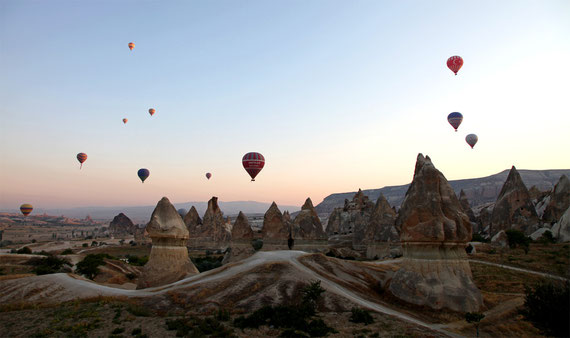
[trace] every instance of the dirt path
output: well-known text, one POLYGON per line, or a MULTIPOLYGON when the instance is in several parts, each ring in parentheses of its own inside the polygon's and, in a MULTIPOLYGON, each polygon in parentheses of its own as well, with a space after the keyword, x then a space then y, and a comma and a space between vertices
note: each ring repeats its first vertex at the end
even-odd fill
POLYGON ((539 272, 531 270, 515 267, 507 265, 500 264, 488 262, 480 260, 476 260, 470 259, 469 262, 471 262, 489 265, 507 269, 533 274, 548 278, 555 279, 563 281, 568 281, 569 279, 555 275, 554 275, 547 273, 539 272))

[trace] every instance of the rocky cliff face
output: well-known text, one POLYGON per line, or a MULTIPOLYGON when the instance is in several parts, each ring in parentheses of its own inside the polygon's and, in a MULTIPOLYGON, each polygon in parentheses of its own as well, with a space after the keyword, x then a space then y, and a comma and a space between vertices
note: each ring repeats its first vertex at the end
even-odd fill
POLYGON ((514 166, 513 166, 503 186, 496 202, 491 216, 490 235, 492 237, 501 230, 516 229, 522 231, 528 236, 538 229, 539 225, 538 217, 534 206, 530 198, 529 193, 518 172, 514 166))
POLYGON ((547 222, 557 222, 568 208, 570 205, 570 181, 566 175, 562 175, 553 190, 549 197, 549 201, 545 208, 543 216, 543 220, 547 222))
POLYGON ((308 239, 312 240, 319 239, 328 239, 323 229, 322 225, 318 216, 313 206, 311 199, 307 198, 299 214, 295 218, 293 222, 294 231, 293 238, 296 239, 308 239))
POLYGON ((183 219, 186 226, 189 232, 191 238, 194 237, 201 237, 204 230, 202 227, 203 223, 195 207, 193 205, 190 210, 186 213, 183 219))
POLYGON ((290 232, 290 227, 288 223, 284 218, 283 215, 277 206, 274 201, 266 212, 264 216, 262 231, 262 235, 264 239, 281 240, 287 240, 289 236, 290 232))
POLYGON ((217 243, 228 243, 231 239, 231 224, 228 224, 224 218, 222 212, 217 203, 218 197, 212 197, 208 202, 208 207, 203 217, 203 237, 208 237, 217 243))
POLYGON ((560 242, 570 242, 570 206, 552 228, 552 232, 554 237, 560 242))
POLYGON ((464 212, 469 218, 471 222, 475 222, 476 218, 472 209, 471 208, 468 198, 463 189, 460 192, 459 199, 462 209, 464 212))
POLYGON ((109 225, 109 231, 110 235, 117 237, 117 236, 121 236, 134 235, 135 231, 136 231, 136 227, 132 221, 125 215, 125 214, 121 213, 116 216, 112 220, 109 225))
POLYGON ((377 241, 384 242, 400 242, 399 230, 396 228, 395 223, 397 215, 393 208, 390 205, 383 195, 380 195, 377 201, 373 211, 370 216, 370 218, 365 231, 365 242, 372 242, 377 241))
POLYGON ((247 216, 240 211, 233 226, 231 235, 232 241, 249 240, 253 239, 253 231, 250 226, 247 216))
POLYGON ((152 248, 148 263, 144 266, 142 275, 138 282, 137 289, 158 286, 174 282, 184 278, 190 275, 199 273, 189 258, 186 243, 189 237, 188 231, 182 219, 174 207, 165 196, 158 203, 152 214, 150 221, 146 227, 146 231, 152 240, 152 248))
POLYGON ((360 241, 363 239, 365 230, 370 217, 374 209, 374 204, 360 189, 353 197, 351 201, 345 200, 344 206, 341 208, 335 208, 329 217, 326 232, 327 236, 339 235, 360 234, 360 241))
POLYGON ((397 297, 409 303, 428 306, 434 309, 448 308, 455 311, 466 312, 478 311, 483 303, 481 294, 473 282, 471 271, 465 252, 466 243, 471 239, 471 223, 463 211, 455 193, 441 172, 436 169, 429 157, 418 154, 413 180, 402 204, 396 223, 401 229, 401 238, 404 259, 401 269, 396 272, 390 284, 389 290, 397 297))

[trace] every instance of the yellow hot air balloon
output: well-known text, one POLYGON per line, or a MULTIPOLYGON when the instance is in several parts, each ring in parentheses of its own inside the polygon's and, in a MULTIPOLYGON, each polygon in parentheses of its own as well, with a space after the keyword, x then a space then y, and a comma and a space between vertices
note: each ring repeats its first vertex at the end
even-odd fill
POLYGON ((25 203, 27 204, 21 204, 20 209, 21 213, 25 216, 27 216, 32 212, 33 208, 34 207, 30 204, 25 203))
POLYGON ((133 42, 130 42, 128 45, 129 49, 132 51, 134 49, 135 45, 133 42))

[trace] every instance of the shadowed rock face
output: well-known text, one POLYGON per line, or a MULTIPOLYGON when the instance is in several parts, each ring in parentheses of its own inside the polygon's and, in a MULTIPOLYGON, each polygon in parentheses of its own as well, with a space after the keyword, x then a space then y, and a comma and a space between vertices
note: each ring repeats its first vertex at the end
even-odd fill
POLYGON ((554 188, 550 196, 550 200, 544 212, 543 220, 549 222, 557 222, 568 208, 570 205, 570 181, 566 175, 562 175, 557 183, 554 188))
POLYGON ((119 215, 115 216, 109 225, 109 233, 114 236, 129 235, 133 235, 137 228, 129 218, 125 214, 121 213, 119 215))
POLYGON ((247 216, 240 211, 232 229, 232 240, 249 240, 253 239, 253 231, 250 226, 247 216))
POLYGON ((467 196, 463 190, 460 191, 459 199, 463 212, 469 217, 470 222, 475 222, 476 218, 468 200, 467 196))
POLYGON ((326 239, 327 237, 323 229, 322 225, 318 216, 313 206, 311 199, 307 198, 299 214, 295 218, 293 224, 294 228, 294 232, 293 238, 297 239, 326 239))
POLYGON ((221 210, 218 205, 217 201, 217 197, 212 197, 208 202, 208 207, 203 217, 203 226, 199 229, 202 237, 210 237, 214 241, 218 243, 223 243, 231 241, 231 224, 228 224, 224 218, 221 210))
POLYGON ((263 238, 271 239, 286 240, 288 239, 290 232, 290 228, 283 215, 277 206, 275 202, 273 202, 270 207, 265 214, 262 229, 262 234, 263 238))
POLYGON ((557 223, 553 226, 552 230, 554 237, 558 239, 559 242, 570 242, 570 206, 562 216, 557 223))
POLYGON ((382 194, 381 194, 377 201, 366 228, 365 235, 365 241, 371 242, 375 241, 388 242, 398 242, 400 241, 398 229, 395 227, 395 223, 397 215, 396 213, 382 194))
POLYGON ((436 169, 429 157, 418 154, 413 181, 409 188, 395 224, 401 227, 401 237, 404 259, 401 269, 397 271, 392 280, 389 289, 395 296, 409 303, 428 306, 435 309, 447 308, 455 311, 468 312, 478 311, 483 303, 482 296, 472 280, 471 270, 465 252, 465 245, 471 237, 471 225, 467 215, 463 212, 459 201, 453 190, 441 172, 436 169))
POLYGON ((158 286, 168 284, 182 279, 189 275, 200 273, 189 259, 186 246, 186 242, 189 237, 188 231, 181 217, 173 206, 166 197, 163 197, 157 205, 146 228, 148 235, 152 240, 152 248, 148 263, 144 266, 142 275, 138 282, 137 289, 158 286))
POLYGON ((190 210, 188 212, 184 217, 184 222, 190 234, 190 237, 196 237, 196 236, 199 232, 199 228, 203 223, 195 207, 193 205, 190 210))
POLYGON ((522 231, 528 235, 537 230, 539 220, 534 205, 533 205, 528 191, 514 165, 511 170, 495 204, 491 217, 490 237, 502 230, 515 229, 522 231))
POLYGON ((370 216, 374 209, 374 203, 367 198, 360 189, 353 197, 352 201, 346 200, 343 208, 335 208, 329 217, 326 230, 326 234, 329 236, 340 235, 348 235, 352 234, 355 239, 355 243, 361 243, 364 238, 364 235, 370 216))

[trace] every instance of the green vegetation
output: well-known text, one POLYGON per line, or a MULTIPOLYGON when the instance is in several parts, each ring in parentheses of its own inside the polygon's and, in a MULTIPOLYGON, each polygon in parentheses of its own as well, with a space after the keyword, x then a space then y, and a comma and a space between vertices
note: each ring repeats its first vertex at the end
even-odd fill
POLYGON ((35 267, 31 270, 38 275, 52 274, 53 273, 63 272, 62 269, 65 265, 71 266, 71 263, 65 259, 61 259, 52 255, 50 255, 44 258, 36 257, 38 258, 32 258, 25 263, 35 267))
POLYGON ((227 327, 214 318, 210 317, 203 319, 192 316, 171 320, 166 320, 165 324, 168 330, 176 330, 176 336, 181 337, 187 336, 194 337, 202 337, 206 336, 219 337, 229 337, 233 336, 233 330, 227 327))
POLYGON ((130 265, 139 266, 143 266, 148 262, 149 258, 148 256, 144 256, 140 257, 135 255, 128 255, 127 253, 126 257, 130 265))
POLYGON ((337 331, 333 328, 329 327, 323 320, 319 318, 311 320, 316 313, 316 306, 322 294, 325 290, 320 286, 320 281, 314 281, 302 290, 302 303, 294 305, 265 306, 257 310, 247 317, 241 316, 234 320, 234 326, 242 329, 247 328, 258 328, 263 325, 271 326, 277 328, 282 328, 286 329, 282 333, 283 338, 284 337, 323 336, 337 331))
POLYGON ((349 320, 352 322, 357 323, 364 323, 365 325, 372 324, 374 321, 373 317, 370 314, 368 310, 356 308, 352 308, 351 311, 352 312, 351 316, 349 320))
POLYGON ((263 240, 259 239, 256 239, 252 240, 251 244, 255 251, 259 251, 263 246, 263 240))
POLYGON ((15 251, 15 253, 20 254, 32 254, 32 250, 28 247, 26 246, 22 248, 15 251))
POLYGON ((472 236, 472 237, 471 241, 478 242, 490 242, 490 240, 485 238, 481 235, 477 233, 474 233, 472 236))
POLYGON ((61 255, 64 255, 73 254, 73 250, 69 248, 67 249, 66 249, 63 251, 62 251, 61 255))
POLYGON ((475 323, 476 331, 476 336, 479 337, 479 323, 485 316, 484 314, 477 312, 467 312, 465 315, 465 320, 469 323, 475 323))
POLYGON ((550 336, 563 337, 570 337, 570 328, 568 325, 568 318, 570 318, 570 283, 566 281, 565 283, 544 282, 538 283, 533 288, 525 287, 526 298, 524 306, 523 315, 538 328, 550 336))
POLYGON ((510 229, 505 232, 507 236, 508 240, 509 246, 512 249, 521 246, 524 250, 527 254, 529 250, 530 238, 524 235, 524 233, 518 230, 514 229, 510 229))
POLYGON ((106 254, 88 254, 82 261, 77 264, 76 269, 79 273, 86 276, 90 279, 94 279, 96 275, 100 272, 98 266, 105 265, 104 258, 113 258, 106 254))
POLYGON ((195 265, 199 272, 202 272, 214 269, 218 267, 222 266, 222 264, 223 256, 214 256, 206 255, 208 256, 198 257, 192 257, 191 259, 194 265, 195 265))
POLYGON ((546 230, 538 240, 540 242, 544 244, 556 243, 556 239, 553 236, 552 232, 548 230, 547 232, 546 230))

